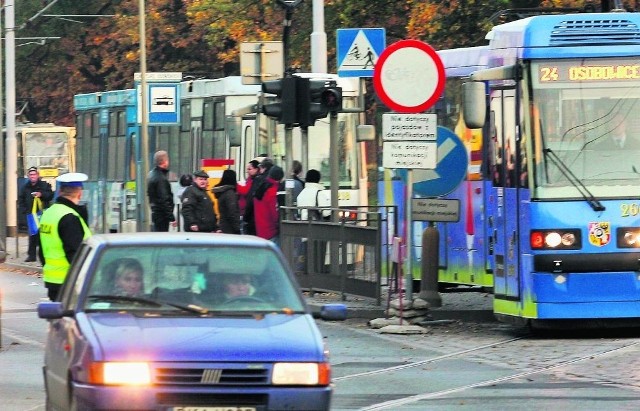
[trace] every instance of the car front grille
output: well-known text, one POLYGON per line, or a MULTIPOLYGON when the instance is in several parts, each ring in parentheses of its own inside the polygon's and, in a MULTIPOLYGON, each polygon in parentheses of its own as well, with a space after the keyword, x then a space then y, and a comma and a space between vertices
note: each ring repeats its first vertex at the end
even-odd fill
POLYGON ((240 385, 244 386, 257 385, 265 385, 269 383, 269 370, 265 368, 228 368, 156 368, 155 379, 155 384, 190 385, 240 385))

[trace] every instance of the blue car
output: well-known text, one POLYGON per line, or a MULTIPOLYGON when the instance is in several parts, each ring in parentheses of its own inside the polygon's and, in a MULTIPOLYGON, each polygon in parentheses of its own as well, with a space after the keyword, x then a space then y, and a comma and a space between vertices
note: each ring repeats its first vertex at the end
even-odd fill
MULTIPOLYGON (((268 410, 325 410, 330 408, 331 388, 330 365, 320 332, 292 274, 279 249, 270 242, 251 236, 187 233, 98 234, 86 241, 78 252, 57 301, 39 303, 38 316, 50 321, 43 369, 48 410, 261 411, 268 410)), ((323 319, 340 320, 346 317, 346 306, 338 304, 322 307, 323 319)))

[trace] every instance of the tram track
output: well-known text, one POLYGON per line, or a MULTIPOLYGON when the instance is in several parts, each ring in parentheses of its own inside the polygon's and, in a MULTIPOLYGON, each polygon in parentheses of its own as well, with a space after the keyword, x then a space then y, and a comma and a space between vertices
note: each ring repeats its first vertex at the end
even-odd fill
MULTIPOLYGON (((360 410, 372 410, 397 409, 397 407, 419 401, 431 399, 463 391, 474 388, 496 384, 533 375, 550 371, 580 362, 590 360, 635 346, 640 345, 640 341, 636 341, 619 347, 593 353, 569 360, 531 370, 521 372, 499 378, 489 379, 475 383, 429 393, 420 394, 399 399, 371 405, 360 410)), ((430 361, 425 361, 422 363, 427 363, 430 361)))
MULTIPOLYGON (((485 387, 547 373, 566 381, 578 381, 583 380, 591 382, 604 381, 633 389, 640 389, 640 383, 636 381, 628 383, 618 379, 598 376, 571 366, 583 363, 577 367, 594 368, 607 355, 624 358, 624 349, 635 353, 640 347, 640 338, 585 338, 575 337, 541 338, 528 333, 507 338, 500 338, 502 331, 493 327, 458 333, 451 330, 441 329, 422 336, 398 336, 378 333, 369 329, 353 328, 348 325, 333 323, 330 327, 345 327, 357 335, 383 340, 383 344, 392 344, 426 352, 431 352, 429 357, 416 361, 337 376, 332 379, 338 388, 343 383, 360 385, 360 381, 374 381, 388 374, 397 376, 404 371, 416 373, 416 369, 427 365, 450 360, 469 361, 505 370, 508 374, 498 377, 494 376, 476 381, 468 380, 459 385, 441 386, 432 392, 414 392, 405 396, 384 401, 382 397, 356 409, 368 410, 399 409, 403 406, 414 407, 418 402, 447 396, 480 387, 485 387), (495 341, 475 345, 439 355, 433 355, 433 351, 441 350, 445 347, 459 347, 464 344, 487 340, 495 341)), ((421 356, 420 351, 412 351, 412 356, 421 356)), ((520 331, 506 329, 507 334, 520 331)), ((465 330, 468 325, 464 325, 460 329, 465 330)))

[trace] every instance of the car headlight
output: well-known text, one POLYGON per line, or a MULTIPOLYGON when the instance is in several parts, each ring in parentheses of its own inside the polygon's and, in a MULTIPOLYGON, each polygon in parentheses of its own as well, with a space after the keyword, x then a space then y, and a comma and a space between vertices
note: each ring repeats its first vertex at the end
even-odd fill
POLYGON ((149 364, 142 362, 100 362, 98 363, 93 363, 90 368, 90 382, 95 384, 108 385, 148 385, 151 381, 151 374, 149 364))
POLYGON ((330 384, 330 367, 329 363, 275 363, 273 368, 272 381, 273 385, 320 385, 325 386, 330 384))

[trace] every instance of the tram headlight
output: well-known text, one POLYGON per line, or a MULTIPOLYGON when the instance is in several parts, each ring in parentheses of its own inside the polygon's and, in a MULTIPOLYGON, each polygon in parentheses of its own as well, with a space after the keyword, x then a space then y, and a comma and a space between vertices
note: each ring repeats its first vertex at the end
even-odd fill
POLYGON ((554 230, 532 230, 530 236, 530 245, 532 249, 542 250, 547 249, 581 249, 581 243, 580 230, 576 229, 570 229, 554 230))
POLYGON ((640 228, 636 227, 621 227, 617 229, 617 246, 620 248, 640 248, 640 228))

